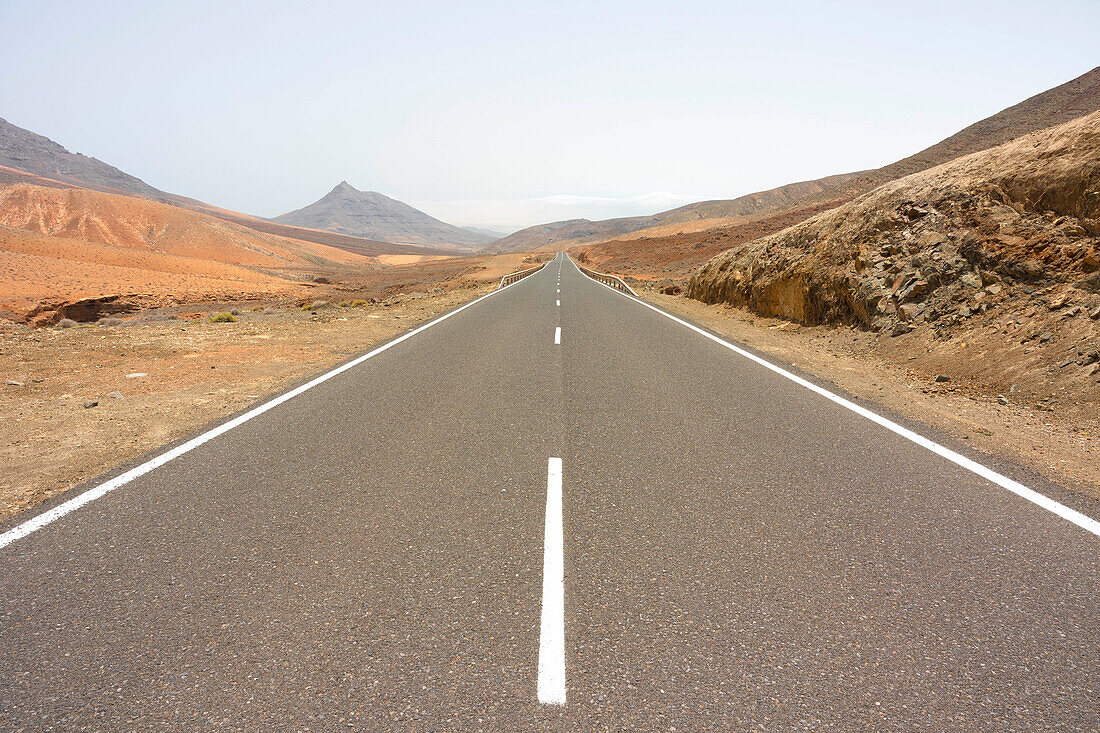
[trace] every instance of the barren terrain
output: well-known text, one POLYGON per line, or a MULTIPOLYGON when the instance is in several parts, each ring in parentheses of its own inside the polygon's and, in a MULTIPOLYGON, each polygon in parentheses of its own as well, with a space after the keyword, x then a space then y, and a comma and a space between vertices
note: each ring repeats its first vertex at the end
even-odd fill
POLYGON ((77 188, 16 182, 0 186, 0 318, 42 326, 68 318, 83 322, 162 306, 228 301, 305 300, 332 298, 387 297, 393 293, 431 287, 444 283, 464 284, 490 281, 516 268, 528 258, 525 254, 455 257, 430 249, 386 244, 376 251, 364 240, 327 242, 341 235, 324 233, 315 240, 284 237, 199 212, 145 199, 77 188))

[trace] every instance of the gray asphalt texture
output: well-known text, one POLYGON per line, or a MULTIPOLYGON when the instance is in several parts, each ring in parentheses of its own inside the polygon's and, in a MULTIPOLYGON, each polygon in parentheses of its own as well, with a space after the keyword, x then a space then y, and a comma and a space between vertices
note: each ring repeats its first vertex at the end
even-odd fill
POLYGON ((1080 730, 1100 730, 1099 538, 584 277, 569 261, 561 267, 561 307, 555 307, 558 261, 499 293, 0 550, 0 730, 1080 730), (567 706, 536 704, 547 457, 563 459, 567 706))

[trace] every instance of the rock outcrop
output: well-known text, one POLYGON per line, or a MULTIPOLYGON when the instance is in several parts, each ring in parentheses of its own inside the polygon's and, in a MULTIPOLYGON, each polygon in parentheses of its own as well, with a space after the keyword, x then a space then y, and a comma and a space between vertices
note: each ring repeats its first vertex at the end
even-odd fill
POLYGON ((853 201, 777 233, 720 253, 690 278, 688 296, 707 302, 723 302, 806 324, 843 323, 900 334, 923 322, 939 330, 1012 299, 1038 300, 1051 309, 1079 307, 1090 313, 1100 305, 1100 158, 1100 111, 889 183, 853 201))

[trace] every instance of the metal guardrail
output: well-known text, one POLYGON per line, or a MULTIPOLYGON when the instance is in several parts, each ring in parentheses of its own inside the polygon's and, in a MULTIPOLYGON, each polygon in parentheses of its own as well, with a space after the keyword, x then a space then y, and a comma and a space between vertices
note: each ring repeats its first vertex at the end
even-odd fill
POLYGON ((525 270, 504 275, 501 279, 498 289, 505 287, 539 271, 550 262, 546 262, 532 268, 525 270))
POLYGON ((637 297, 637 293, 618 276, 597 272, 585 267, 574 261, 576 265, 581 272, 591 278, 608 286, 637 297))

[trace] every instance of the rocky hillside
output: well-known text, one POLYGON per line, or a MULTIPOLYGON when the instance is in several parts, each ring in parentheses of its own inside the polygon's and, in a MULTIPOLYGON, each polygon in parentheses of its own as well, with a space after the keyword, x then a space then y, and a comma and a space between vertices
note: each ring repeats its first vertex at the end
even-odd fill
POLYGON ((806 324, 845 323, 899 335, 921 327, 937 336, 950 337, 952 329, 979 315, 991 314, 1028 326, 1024 337, 1046 342, 1053 338, 1060 323, 1073 319, 1088 326, 1078 335, 1089 344, 1097 340, 1100 315, 1100 111, 884 185, 866 196, 776 233, 722 253, 711 260, 689 281, 689 296, 707 302, 724 302, 806 324))
POLYGON ((381 241, 461 249, 471 249, 492 242, 491 237, 445 223, 406 204, 373 191, 360 191, 343 181, 314 204, 271 219, 277 223, 322 230, 381 241))
POLYGON ((72 152, 48 138, 12 124, 0 117, 0 166, 6 166, 47 178, 105 191, 141 196, 146 198, 163 199, 169 195, 139 179, 95 158, 72 152))
POLYGON ((1100 109, 1100 66, 1075 79, 1036 95, 983 120, 912 156, 875 170, 843 174, 789 185, 729 200, 700 202, 650 216, 591 222, 584 220, 551 223, 522 230, 488 245, 490 251, 518 251, 551 245, 563 249, 580 244, 607 240, 650 228, 700 220, 715 220, 714 228, 745 223, 732 220, 739 217, 771 217, 797 210, 819 211, 823 205, 847 202, 891 180, 941 164, 957 157, 993 147, 1025 134, 1073 119, 1100 109))

